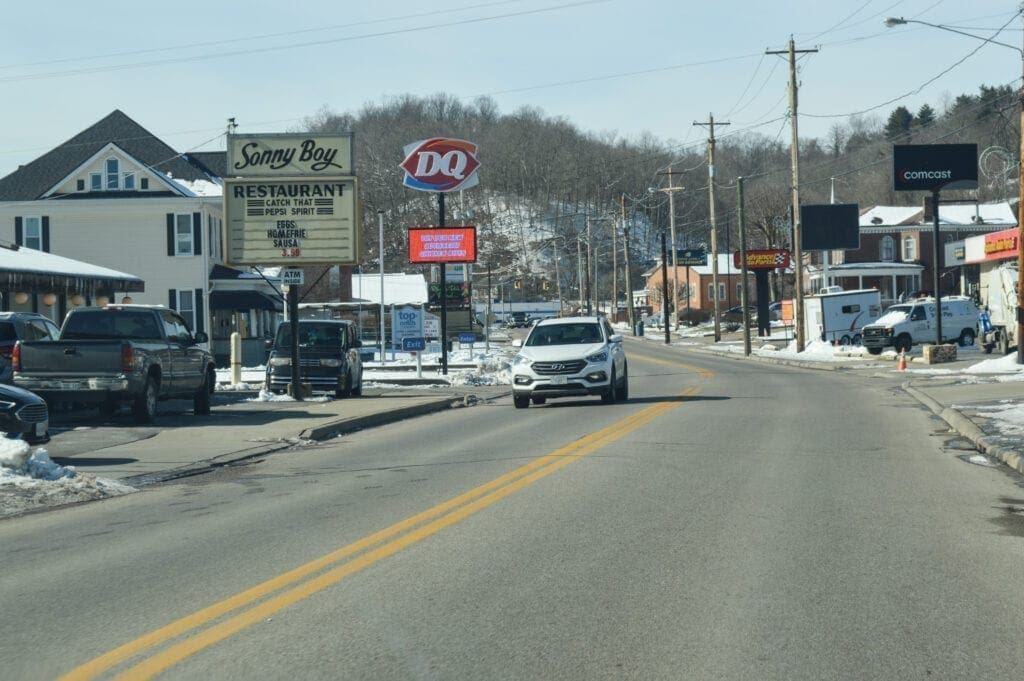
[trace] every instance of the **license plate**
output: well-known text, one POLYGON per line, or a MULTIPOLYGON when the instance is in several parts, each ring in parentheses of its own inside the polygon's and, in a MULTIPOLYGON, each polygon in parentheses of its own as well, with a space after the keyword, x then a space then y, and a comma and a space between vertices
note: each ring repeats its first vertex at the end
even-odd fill
POLYGON ((553 385, 564 385, 568 382, 565 376, 555 376, 551 378, 550 383, 553 385))
POLYGON ((59 387, 64 390, 79 390, 83 388, 83 384, 80 382, 60 382, 59 387))
POLYGON ((35 424, 35 437, 41 437, 45 436, 48 430, 48 421, 44 421, 35 424))

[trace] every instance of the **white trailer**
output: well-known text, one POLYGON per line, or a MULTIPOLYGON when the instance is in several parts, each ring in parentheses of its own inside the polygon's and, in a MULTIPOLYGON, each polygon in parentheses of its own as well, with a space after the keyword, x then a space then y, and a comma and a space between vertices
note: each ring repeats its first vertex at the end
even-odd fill
POLYGON ((833 292, 805 297, 805 335, 808 340, 821 340, 833 344, 837 342, 842 345, 859 345, 862 338, 861 329, 879 318, 882 314, 880 292, 874 288, 861 290, 833 292))
POLYGON ((986 329, 983 321, 979 326, 979 336, 982 347, 986 353, 991 353, 994 349, 998 349, 998 354, 1005 355, 1012 348, 1017 346, 1018 340, 1016 336, 1017 328, 1016 318, 1018 270, 1015 266, 1001 265, 984 274, 980 293, 982 302, 987 308, 989 324, 986 329))

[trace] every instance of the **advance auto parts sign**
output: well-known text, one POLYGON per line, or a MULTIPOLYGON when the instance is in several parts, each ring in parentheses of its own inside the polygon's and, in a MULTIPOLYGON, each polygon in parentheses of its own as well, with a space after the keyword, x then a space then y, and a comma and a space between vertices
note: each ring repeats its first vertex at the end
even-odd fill
POLYGON ((357 212, 357 179, 353 177, 258 179, 224 179, 224 207, 226 227, 226 259, 228 264, 251 265, 355 264, 360 260, 357 212))

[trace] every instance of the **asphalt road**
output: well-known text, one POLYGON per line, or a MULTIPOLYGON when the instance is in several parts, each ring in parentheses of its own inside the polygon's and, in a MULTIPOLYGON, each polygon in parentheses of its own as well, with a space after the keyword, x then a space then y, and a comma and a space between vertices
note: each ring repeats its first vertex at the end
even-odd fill
POLYGON ((965 463, 970 450, 939 420, 885 379, 738 361, 630 342, 631 402, 607 406, 592 398, 514 410, 510 399, 395 424, 110 500, 1 522, 0 656, 8 679, 111 678, 118 673, 174 679, 533 679, 1018 679, 1024 658, 1019 642, 1024 596, 1017 583, 1024 549, 1024 490, 1003 470, 965 463))

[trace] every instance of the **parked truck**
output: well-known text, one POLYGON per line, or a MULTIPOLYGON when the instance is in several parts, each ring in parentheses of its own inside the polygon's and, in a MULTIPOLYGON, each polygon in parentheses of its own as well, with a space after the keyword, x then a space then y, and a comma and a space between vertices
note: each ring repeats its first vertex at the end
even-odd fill
POLYGON ((979 325, 979 338, 983 349, 987 354, 998 348, 999 355, 1005 355, 1018 344, 1016 314, 1018 295, 1017 291, 1019 270, 1015 266, 1003 265, 990 271, 987 278, 987 285, 981 289, 981 299, 988 316, 988 325, 979 325))
POLYGON ((209 340, 204 332, 192 333, 183 318, 171 309, 138 305, 113 305, 102 307, 76 308, 69 312, 56 341, 18 341, 12 353, 13 383, 50 401, 98 405, 103 413, 112 413, 123 403, 129 403, 136 422, 149 423, 156 417, 158 399, 192 398, 194 414, 208 414, 216 380, 213 357, 201 345, 209 340))
POLYGON ((830 292, 804 297, 805 313, 805 336, 811 340, 821 340, 833 344, 837 342, 842 345, 859 345, 862 339, 861 332, 862 327, 878 319, 881 315, 881 303, 880 292, 875 289, 862 289, 859 290, 830 292))

